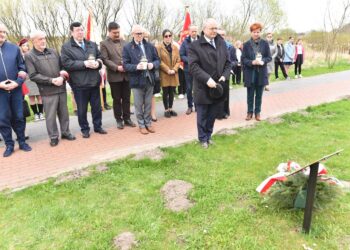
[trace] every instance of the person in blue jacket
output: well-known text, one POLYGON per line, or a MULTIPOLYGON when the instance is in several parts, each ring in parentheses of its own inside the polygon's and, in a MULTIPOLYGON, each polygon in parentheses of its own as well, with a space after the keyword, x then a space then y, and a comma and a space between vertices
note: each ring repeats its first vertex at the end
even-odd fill
POLYGON ((153 92, 153 88, 155 84, 155 69, 159 69, 160 61, 155 47, 144 39, 144 29, 139 25, 134 25, 132 28, 132 34, 133 38, 131 42, 125 45, 123 49, 123 66, 129 77, 130 86, 133 92, 136 117, 141 134, 155 133, 155 129, 152 125, 151 106, 153 92))
POLYGON ((189 35, 186 37, 181 45, 180 49, 180 53, 181 61, 183 62, 184 66, 184 70, 186 85, 186 92, 188 104, 188 108, 186 112, 187 115, 190 115, 193 111, 193 97, 192 93, 193 89, 193 78, 189 71, 188 53, 188 49, 191 43, 195 41, 199 38, 198 33, 198 27, 195 25, 191 25, 189 28, 189 35))
POLYGON ((257 121, 261 121, 261 115, 260 117, 261 110, 263 90, 269 81, 268 76, 267 65, 272 59, 268 43, 259 36, 261 36, 262 26, 260 23, 255 23, 250 26, 251 39, 244 43, 243 48, 242 56, 243 68, 244 84, 247 89, 247 100, 248 110, 246 120, 251 120, 254 114, 257 121))
POLYGON ((18 46, 6 41, 8 31, 5 25, 0 24, 0 132, 4 140, 6 148, 2 156, 7 157, 11 156, 14 151, 14 141, 12 138, 12 128, 17 136, 20 149, 27 152, 32 150, 25 140, 25 119, 23 113, 23 108, 22 85, 26 77, 26 69, 22 55, 18 46))

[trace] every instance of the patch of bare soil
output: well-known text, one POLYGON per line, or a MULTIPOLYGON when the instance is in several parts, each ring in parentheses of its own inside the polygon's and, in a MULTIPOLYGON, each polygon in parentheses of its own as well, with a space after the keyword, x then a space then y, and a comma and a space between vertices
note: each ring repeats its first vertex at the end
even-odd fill
POLYGON ((133 233, 129 232, 123 232, 114 238, 113 241, 114 247, 121 250, 128 250, 133 248, 131 247, 137 246, 137 241, 135 240, 135 236, 133 233))
POLYGON ((62 175, 58 177, 57 178, 54 184, 57 185, 62 183, 79 179, 85 177, 89 176, 91 173, 90 171, 86 169, 81 169, 83 170, 76 170, 67 174, 62 175))
POLYGON ((190 183, 180 180, 170 180, 161 188, 161 192, 166 202, 166 207, 170 210, 176 212, 185 211, 192 207, 195 203, 188 198, 188 194, 193 187, 194 186, 190 183))
POLYGON ((140 160, 145 158, 149 158, 149 159, 158 161, 162 159, 165 155, 163 151, 159 148, 157 148, 155 149, 146 151, 136 154, 134 157, 135 160, 140 160))

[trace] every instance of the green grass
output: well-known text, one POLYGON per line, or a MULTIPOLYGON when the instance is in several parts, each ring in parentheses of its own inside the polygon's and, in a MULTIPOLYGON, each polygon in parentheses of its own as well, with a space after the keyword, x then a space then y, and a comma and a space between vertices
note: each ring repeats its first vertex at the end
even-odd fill
POLYGON ((273 125, 262 121, 256 128, 240 129, 238 134, 230 136, 214 136, 216 144, 205 151, 195 142, 173 148, 165 148, 166 157, 158 162, 147 159, 138 161, 128 158, 109 163, 110 171, 100 174, 96 173, 89 177, 75 181, 55 186, 52 181, 14 193, 0 193, 0 249, 112 249, 112 238, 125 230, 135 232, 139 245, 139 249, 302 249, 302 244, 317 244, 317 249, 340 249, 350 244, 350 194, 344 195, 328 209, 315 212, 312 223, 312 231, 309 236, 296 232, 302 225, 303 215, 302 211, 277 210, 262 203, 262 197, 254 190, 267 176, 274 174, 279 163, 291 160, 304 164, 341 148, 345 149, 343 154, 330 160, 327 166, 331 174, 343 180, 350 180, 350 135, 349 130, 350 100, 343 100, 338 102, 307 109, 307 115, 297 113, 286 115, 283 123, 273 125), (173 213, 165 209, 159 190, 170 179, 181 179, 192 183, 194 188, 190 195, 196 204, 187 212, 173 213))

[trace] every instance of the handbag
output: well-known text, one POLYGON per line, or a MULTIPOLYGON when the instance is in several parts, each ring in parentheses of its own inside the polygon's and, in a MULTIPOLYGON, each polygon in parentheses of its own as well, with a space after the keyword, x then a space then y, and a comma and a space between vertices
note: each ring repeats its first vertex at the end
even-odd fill
POLYGON ((24 98, 23 103, 23 114, 25 118, 31 116, 30 110, 29 107, 28 103, 24 98))

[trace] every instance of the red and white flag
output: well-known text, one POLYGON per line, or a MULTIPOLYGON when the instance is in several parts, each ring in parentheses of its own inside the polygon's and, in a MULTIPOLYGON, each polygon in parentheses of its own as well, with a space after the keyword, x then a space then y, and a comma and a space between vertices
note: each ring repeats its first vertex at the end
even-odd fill
POLYGON ((189 6, 186 6, 186 13, 183 27, 181 32, 180 39, 178 43, 181 45, 181 44, 185 38, 189 35, 189 27, 191 24, 191 19, 189 11, 189 6))

